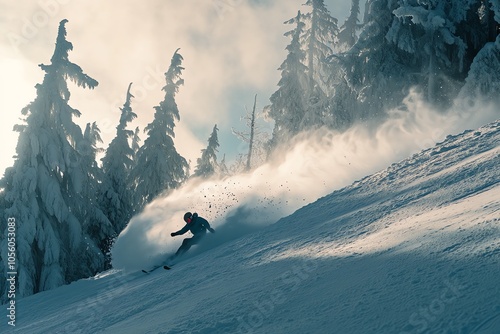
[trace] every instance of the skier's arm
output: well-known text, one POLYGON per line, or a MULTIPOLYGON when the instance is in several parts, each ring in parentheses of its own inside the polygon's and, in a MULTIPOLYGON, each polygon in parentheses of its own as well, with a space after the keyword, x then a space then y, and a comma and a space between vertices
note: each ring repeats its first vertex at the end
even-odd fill
POLYGON ((215 233, 215 230, 212 228, 211 227, 207 220, 204 220, 203 223, 204 227, 212 233, 215 233))
POLYGON ((171 233, 171 235, 172 237, 178 235, 182 235, 186 233, 189 229, 189 225, 187 223, 182 229, 176 232, 171 233))

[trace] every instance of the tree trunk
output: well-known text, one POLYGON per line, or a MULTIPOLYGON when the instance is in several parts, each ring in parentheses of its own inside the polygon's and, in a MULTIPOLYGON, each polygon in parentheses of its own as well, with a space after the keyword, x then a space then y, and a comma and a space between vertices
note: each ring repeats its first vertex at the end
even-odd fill
POLYGON ((250 130, 249 149, 247 160, 246 170, 249 171, 251 168, 251 158, 252 154, 254 137, 255 119, 256 103, 257 95, 256 93, 254 100, 253 110, 252 112, 250 130))

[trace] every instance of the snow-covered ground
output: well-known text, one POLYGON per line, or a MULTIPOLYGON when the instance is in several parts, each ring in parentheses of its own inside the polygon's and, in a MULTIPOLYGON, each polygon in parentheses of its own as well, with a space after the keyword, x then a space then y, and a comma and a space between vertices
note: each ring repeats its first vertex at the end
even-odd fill
MULTIPOLYGON (((149 274, 114 270, 18 301, 14 333, 323 333, 500 333, 500 122, 496 121, 477 130, 450 137, 436 146, 320 199, 271 225, 252 231, 204 251, 193 249, 189 258, 179 263, 170 272, 159 269, 149 274)), ((12 331, 5 318, 0 324, 0 332, 12 331)))

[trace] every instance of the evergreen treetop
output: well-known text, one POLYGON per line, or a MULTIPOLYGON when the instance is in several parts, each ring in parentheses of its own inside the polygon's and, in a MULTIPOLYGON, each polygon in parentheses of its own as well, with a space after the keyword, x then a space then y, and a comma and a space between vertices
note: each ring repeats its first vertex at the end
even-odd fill
POLYGON ((208 144, 207 148, 203 149, 201 158, 197 158, 197 165, 195 170, 193 176, 198 176, 206 178, 214 175, 218 168, 217 157, 216 155, 218 151, 219 143, 217 134, 218 130, 217 125, 215 125, 211 134, 208 140, 208 144))
POLYGON ((182 63, 183 57, 179 54, 177 49, 172 57, 169 68, 165 74, 166 85, 162 89, 165 93, 164 98, 155 109, 154 118, 152 122, 148 124, 144 130, 148 136, 137 152, 137 162, 131 173, 131 178, 135 191, 136 200, 135 201, 137 210, 141 209, 163 191, 177 188, 188 177, 189 166, 186 160, 176 150, 173 139, 174 135, 175 120, 181 120, 175 96, 179 88, 184 82, 181 76, 183 68, 182 63))

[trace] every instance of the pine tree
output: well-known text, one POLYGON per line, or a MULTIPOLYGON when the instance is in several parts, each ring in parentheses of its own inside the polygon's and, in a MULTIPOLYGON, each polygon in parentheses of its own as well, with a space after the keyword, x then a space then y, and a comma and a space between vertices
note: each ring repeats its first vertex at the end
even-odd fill
POLYGON ((132 84, 130 82, 126 95, 126 101, 121 109, 121 114, 115 137, 109 145, 105 155, 102 159, 102 169, 104 174, 103 189, 103 194, 101 202, 104 212, 111 222, 117 235, 123 230, 133 214, 133 193, 129 181, 129 177, 134 161, 135 152, 129 145, 129 141, 134 135, 134 131, 126 129, 127 124, 138 116, 131 109, 131 100, 133 96, 130 92, 132 84))
POLYGON ((423 66, 428 70, 426 74, 427 82, 423 83, 427 86, 426 97, 431 102, 447 102, 446 94, 451 88, 440 79, 443 74, 450 78, 454 77, 459 78, 457 73, 463 72, 466 48, 466 43, 461 37, 456 35, 457 29, 457 20, 464 20, 471 4, 468 0, 455 0, 455 4, 461 2, 459 7, 453 6, 451 2, 437 1, 430 1, 420 4, 403 4, 393 11, 395 16, 391 28, 388 32, 386 38, 403 50, 410 54, 413 59, 412 62, 423 66), (456 59, 452 59, 450 55, 455 55, 456 59))
POLYGON ((341 26, 337 35, 338 43, 338 47, 339 51, 345 51, 350 49, 355 43, 357 38, 356 34, 360 26, 359 22, 360 6, 360 0, 352 0, 351 5, 350 14, 342 26, 341 26))
POLYGON ((489 43, 483 47, 479 54, 475 58, 468 76, 466 80, 466 84, 462 89, 462 91, 467 93, 471 97, 477 97, 491 99, 498 101, 499 97, 498 93, 500 90, 500 40, 498 37, 496 43, 489 43))
POLYGON ((186 160, 176 151, 173 140, 174 135, 175 120, 180 120, 179 110, 175 100, 175 96, 179 88, 183 83, 181 76, 183 68, 182 63, 183 58, 176 50, 172 58, 170 66, 168 70, 165 74, 166 84, 162 89, 165 93, 164 100, 155 108, 154 120, 144 129, 148 136, 143 145, 137 152, 137 163, 131 174, 131 178, 135 187, 136 204, 137 210, 141 210, 145 204, 150 202, 163 191, 177 188, 180 184, 186 180, 189 170, 189 166, 186 160))
POLYGON ((301 123, 304 117, 307 107, 308 85, 307 67, 304 65, 306 57, 301 45, 301 36, 303 35, 305 25, 302 20, 303 16, 299 10, 295 17, 285 22, 285 24, 295 24, 296 28, 284 34, 291 37, 291 42, 286 48, 288 54, 285 60, 278 69, 281 71, 281 78, 278 84, 279 88, 270 98, 271 104, 265 108, 266 114, 275 121, 272 139, 269 144, 270 150, 285 142, 291 137, 297 134, 301 129, 301 123))
POLYGON ((488 8, 488 4, 492 5, 491 6, 485 15, 481 19, 488 32, 488 36, 487 41, 490 42, 498 41, 498 37, 500 34, 500 0, 482 0, 482 4, 481 8, 484 7, 488 8))
POLYGON ((207 148, 202 150, 202 157, 197 159, 197 165, 194 172, 193 176, 207 178, 215 174, 218 169, 217 157, 216 154, 218 151, 219 143, 217 133, 218 129, 216 124, 213 129, 212 133, 208 140, 208 144, 207 148))
POLYGON ((137 163, 137 154, 140 148, 140 142, 141 140, 139 136, 140 131, 139 127, 136 127, 132 139, 131 147, 133 151, 133 165, 134 167, 137 163))
MULTIPOLYGON (((67 85, 67 78, 83 88, 95 88, 98 82, 85 74, 79 66, 69 61, 68 54, 73 46, 66 38, 65 20, 61 20, 59 27, 55 49, 50 65, 39 65, 45 73, 42 83, 36 85, 37 97, 21 111, 26 117, 25 124, 14 128, 20 133, 16 151, 17 155, 13 166, 6 174, 2 183, 5 193, 6 209, 2 218, 2 228, 8 217, 14 217, 19 223, 17 227, 17 250, 18 296, 24 296, 54 288, 75 279, 90 275, 103 268, 104 255, 98 251, 98 240, 88 233, 89 221, 81 221, 81 213, 89 211, 91 204, 82 203, 82 196, 86 194, 85 185, 95 184, 86 169, 90 152, 85 145, 85 138, 79 126, 73 122, 73 117, 80 117, 80 112, 68 105, 70 95, 67 85)), ((1 247, 2 253, 6 254, 6 242, 3 238, 1 247)), ((1 297, 5 299, 5 290, 1 297)))
POLYGON ((304 4, 311 7, 311 11, 303 15, 304 19, 307 24, 307 28, 304 32, 303 41, 305 47, 307 59, 307 66, 309 79, 310 99, 312 99, 311 103, 317 103, 322 96, 327 96, 327 87, 329 74, 331 70, 325 59, 333 53, 332 47, 335 45, 339 30, 337 25, 338 21, 336 18, 332 17, 325 5, 323 0, 309 0, 304 4))
POLYGON ((332 55, 339 30, 337 24, 337 19, 331 16, 323 0, 309 0, 304 4, 311 8, 310 13, 303 14, 299 11, 298 15, 285 23, 298 25, 295 29, 285 34, 292 37, 292 42, 287 48, 289 53, 286 59, 279 69, 282 70, 282 77, 279 83, 279 88, 271 97, 271 105, 266 108, 268 115, 276 121, 272 139, 269 145, 271 149, 281 143, 285 143, 287 139, 302 131, 319 126, 332 124, 329 103, 332 91, 332 80, 336 80, 337 72, 326 59, 332 55))
MULTIPOLYGON (((490 34, 494 12, 494 4, 484 0, 425 1, 407 1, 367 0, 365 22, 358 39, 351 49, 335 58, 344 68, 346 82, 352 96, 356 96, 356 108, 362 117, 384 116, 384 110, 400 106, 402 100, 408 93, 411 87, 419 87, 428 100, 440 106, 448 106, 458 93, 465 79, 469 75, 464 93, 468 90, 478 91, 476 84, 487 71, 491 71, 484 82, 494 81, 495 66, 494 53, 482 52, 483 47, 494 40, 490 34), (485 68, 479 64, 485 61, 489 63, 485 68)), ((341 98, 335 92, 334 102, 341 102, 341 98)), ((343 89, 342 93, 348 92, 343 89)))
MULTIPOLYGON (((487 43, 476 56, 472 64, 464 85, 461 90, 459 96, 463 99, 469 100, 469 105, 479 98, 492 101, 499 103, 500 97, 498 93, 500 90, 500 36, 496 38, 496 42, 487 43)), ((498 4, 498 10, 500 13, 500 1, 498 4)), ((499 13, 498 18, 500 24, 500 15, 499 13)))
POLYGON ((409 86, 416 82, 408 77, 408 68, 404 53, 398 47, 387 40, 386 35, 391 26, 394 15, 392 12, 397 8, 398 3, 390 0, 367 0, 367 8, 363 26, 356 42, 349 50, 339 56, 338 60, 344 70, 344 79, 349 92, 342 88, 341 93, 355 97, 356 103, 354 119, 364 119, 382 117, 386 109, 398 106, 407 92, 406 87, 402 87, 402 82, 407 82, 409 86))
MULTIPOLYGON (((456 0, 452 2, 449 17, 455 22, 456 30, 455 35, 461 38, 466 44, 465 54, 463 64, 463 70, 459 71, 458 74, 460 80, 465 79, 472 67, 471 67, 476 60, 476 56, 482 57, 486 54, 480 51, 489 43, 494 43, 500 31, 499 17, 495 22, 495 6, 500 6, 500 2, 496 1, 480 0, 456 0)), ((453 52, 450 56, 454 63, 459 55, 453 52)), ((457 72, 454 72, 455 76, 457 76, 457 72)))
POLYGON ((333 47, 336 42, 338 32, 337 19, 331 16, 325 5, 323 0, 309 0, 304 4, 311 7, 311 11, 304 15, 307 29, 304 31, 303 42, 303 50, 306 50, 308 77, 309 78, 307 104, 306 112, 301 123, 301 129, 305 130, 319 126, 325 125, 325 120, 328 116, 327 99, 330 94, 330 83, 333 73, 331 64, 326 61, 327 57, 333 53, 333 47))
MULTIPOLYGON (((102 153, 103 149, 97 147, 97 144, 102 142, 100 135, 100 131, 95 122, 87 124, 80 147, 82 152, 80 165, 87 181, 83 184, 82 189, 79 193, 74 195, 79 197, 80 204, 75 211, 78 219, 81 223, 84 236, 83 245, 89 252, 83 253, 79 263, 84 265, 88 270, 86 276, 90 276, 101 270, 110 268, 110 263, 109 250, 112 238, 115 234, 112 224, 106 215, 103 211, 102 204, 98 199, 103 197, 102 185, 104 177, 103 171, 97 164, 96 157, 98 153, 102 153), (104 258, 100 257, 95 258, 93 254, 104 254, 104 258)), ((75 280, 81 277, 74 277, 75 280)))

